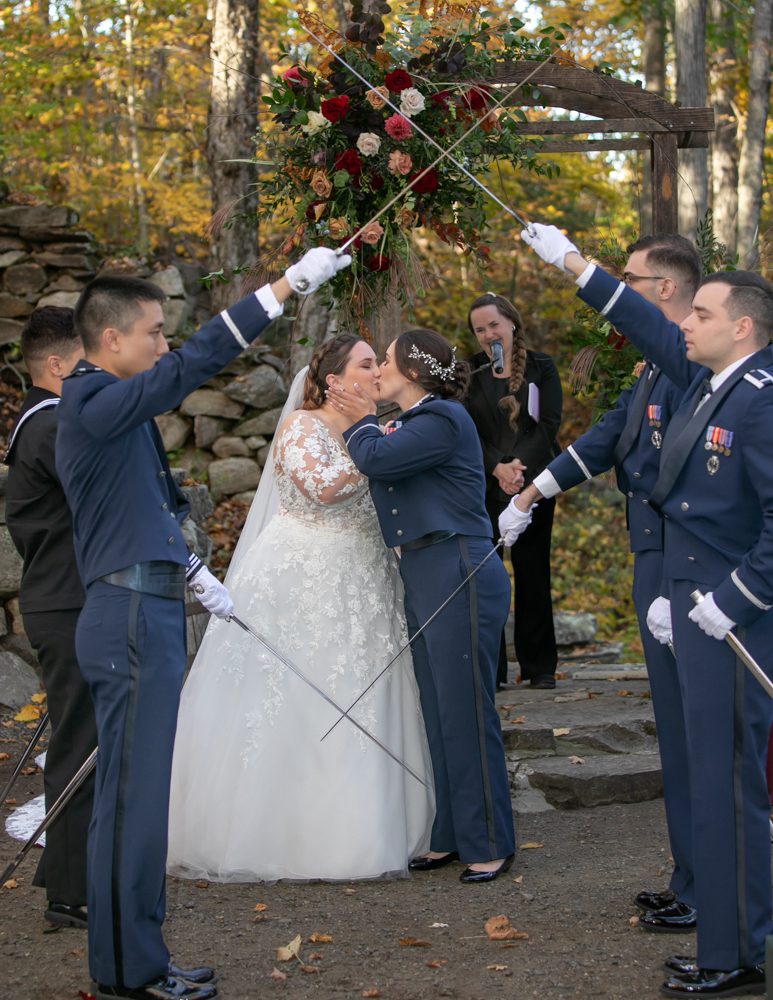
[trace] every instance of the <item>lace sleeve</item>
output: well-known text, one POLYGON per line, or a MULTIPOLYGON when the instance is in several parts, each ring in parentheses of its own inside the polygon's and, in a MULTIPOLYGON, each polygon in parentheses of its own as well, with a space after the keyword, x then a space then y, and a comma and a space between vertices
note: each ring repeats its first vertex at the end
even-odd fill
POLYGON ((291 479, 300 492, 310 501, 322 504, 334 504, 344 501, 362 485, 363 478, 343 449, 335 447, 335 443, 319 420, 306 411, 295 411, 280 430, 275 461, 291 479))

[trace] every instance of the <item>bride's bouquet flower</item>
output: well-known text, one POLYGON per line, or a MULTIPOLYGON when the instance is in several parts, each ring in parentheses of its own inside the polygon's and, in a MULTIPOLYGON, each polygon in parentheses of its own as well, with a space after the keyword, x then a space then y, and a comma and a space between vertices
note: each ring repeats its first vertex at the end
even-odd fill
POLYGON ((536 41, 520 35, 522 23, 513 17, 492 24, 478 6, 445 6, 429 20, 422 3, 402 3, 399 22, 387 32, 378 14, 359 12, 360 21, 343 38, 306 11, 298 19, 339 54, 349 67, 320 48, 305 65, 295 65, 274 79, 272 91, 262 98, 276 127, 257 141, 266 143, 274 171, 259 182, 262 218, 285 219, 294 232, 281 246, 291 256, 312 245, 339 246, 358 233, 351 246, 355 262, 329 284, 346 317, 361 322, 382 303, 390 289, 409 302, 424 286, 424 275, 410 237, 420 227, 485 264, 490 250, 485 244, 486 194, 449 158, 438 159, 439 151, 419 133, 419 128, 445 149, 461 139, 451 155, 472 173, 483 175, 497 159, 542 173, 546 171, 536 159, 537 143, 523 139, 512 125, 524 118, 522 111, 495 109, 498 91, 492 85, 498 62, 545 57, 562 36, 553 28, 536 41), (379 208, 398 196, 395 206, 371 223, 379 208))

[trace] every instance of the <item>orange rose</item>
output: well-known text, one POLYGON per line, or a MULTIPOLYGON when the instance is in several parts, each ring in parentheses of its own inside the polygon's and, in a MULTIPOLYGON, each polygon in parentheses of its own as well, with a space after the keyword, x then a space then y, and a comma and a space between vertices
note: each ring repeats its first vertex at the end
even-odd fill
POLYGON ((418 213, 404 205, 396 212, 395 220, 400 227, 404 229, 414 228, 418 221, 418 213))
POLYGON ((379 110, 385 106, 385 102, 384 98, 389 98, 389 90, 384 86, 380 86, 366 93, 365 98, 374 110, 379 110))
POLYGON ((395 150, 390 154, 388 162, 387 168, 392 174, 405 176, 411 171, 413 164, 410 154, 395 150))
POLYGON ((361 239, 363 243, 373 246, 378 243, 385 231, 378 221, 372 221, 364 228, 361 234, 361 239))
POLYGON ((324 170, 315 170, 312 176, 310 185, 315 194, 322 198, 327 198, 332 191, 332 184, 324 170))
POLYGON ((338 217, 329 219, 329 233, 332 239, 336 240, 340 240, 346 237, 349 232, 349 225, 346 219, 342 217, 338 217))

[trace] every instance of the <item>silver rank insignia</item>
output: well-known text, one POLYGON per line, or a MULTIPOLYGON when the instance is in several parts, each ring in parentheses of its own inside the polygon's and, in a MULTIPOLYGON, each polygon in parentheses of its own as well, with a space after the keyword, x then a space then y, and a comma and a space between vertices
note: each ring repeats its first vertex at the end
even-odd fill
POLYGON ((711 455, 707 461, 707 470, 710 475, 714 475, 718 472, 720 465, 719 457, 716 455, 711 455))
POLYGON ((662 442, 662 435, 658 430, 654 430, 651 436, 651 441, 653 445, 656 449, 660 449, 662 442))

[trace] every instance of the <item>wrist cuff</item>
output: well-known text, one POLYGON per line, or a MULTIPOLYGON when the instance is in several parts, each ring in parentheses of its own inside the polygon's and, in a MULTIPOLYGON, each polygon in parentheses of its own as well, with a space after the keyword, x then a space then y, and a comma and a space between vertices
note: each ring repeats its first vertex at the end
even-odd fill
POLYGON ((269 283, 259 289, 254 293, 256 298, 267 314, 269 319, 273 320, 275 318, 282 315, 284 307, 277 299, 269 283))
POLYGON ((549 499, 557 495, 562 492, 561 487, 551 472, 546 469, 534 478, 532 485, 542 494, 544 499, 549 499))
POLYGON ((580 288, 584 288, 587 285, 596 269, 596 264, 590 263, 580 275, 576 277, 575 282, 580 288))

